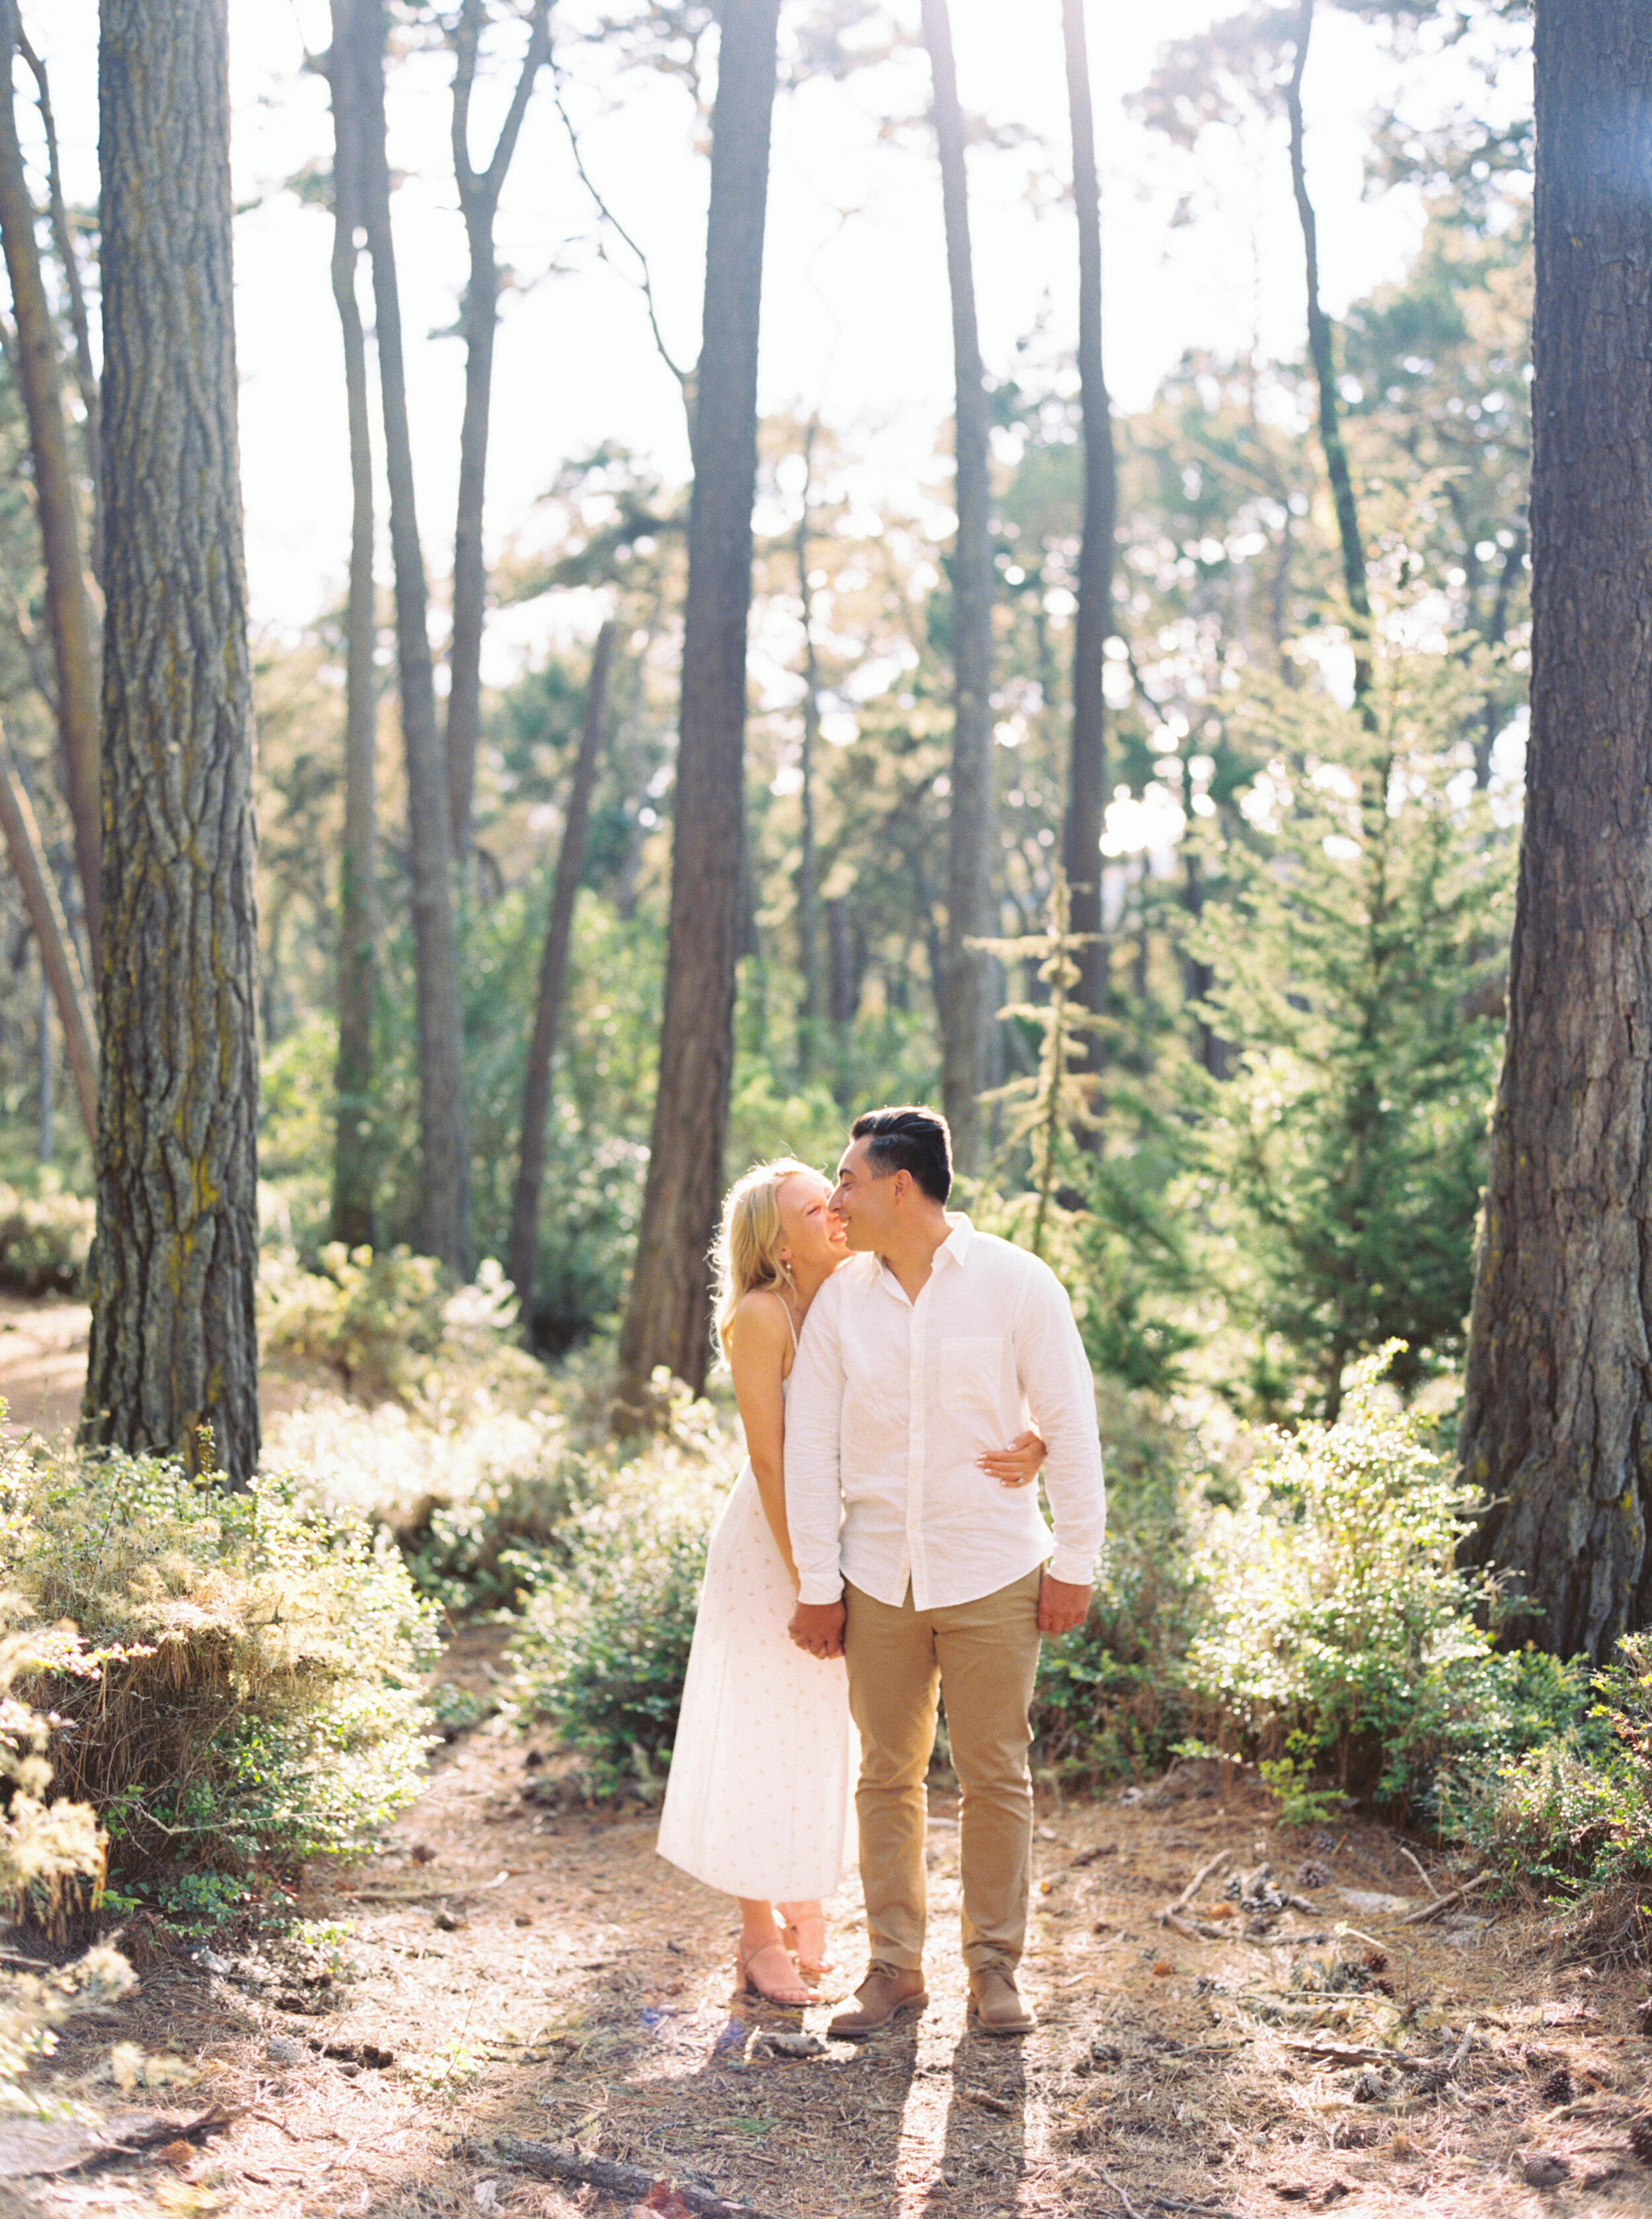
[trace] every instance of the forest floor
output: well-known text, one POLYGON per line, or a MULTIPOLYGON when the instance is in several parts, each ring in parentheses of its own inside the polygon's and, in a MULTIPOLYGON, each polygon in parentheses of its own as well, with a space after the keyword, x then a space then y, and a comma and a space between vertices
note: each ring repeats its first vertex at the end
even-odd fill
MULTIPOLYGON (((558 1806, 554 1759, 495 1720, 438 1752, 429 1787, 378 1855, 349 1872, 314 1874, 299 1900, 301 1939, 153 1961, 134 1994, 66 2039, 55 2065, 61 2085, 109 2102, 111 2045, 182 2060, 194 2083, 145 2098, 202 2137, 23 2188, 17 2209, 61 2219, 220 2213, 282 2219, 422 2219, 422 2215, 624 2213, 638 2198, 535 2176, 519 2144, 627 2165, 773 2219, 1089 2219, 1090 2215, 1435 2212, 1455 2219, 1652 2211, 1652 2171, 1632 2154, 1629 2131, 1652 2098, 1652 2045, 1636 2029, 1644 1976, 1562 1961, 1537 1906, 1509 1908, 1475 1893, 1426 1924, 1405 1920, 1456 1883, 1445 1859, 1370 1822, 1286 1830, 1255 1781, 1211 1765, 1183 1767, 1168 1781, 1040 1812, 1034 1926, 1023 1983, 1040 2020, 1026 2042, 991 2042, 969 2030, 955 1947, 957 1800, 932 1790, 930 2009, 920 2020, 857 2048, 824 2039, 830 2004, 860 1976, 864 1934, 852 1878, 829 1905, 837 1973, 804 2015, 731 2001, 732 1923, 724 1904, 657 1859, 652 1812, 558 1806), (1223 1887, 1266 1862, 1295 1905, 1254 1918, 1223 1887), (1157 1916, 1220 1852, 1229 1858, 1189 1899, 1178 1933, 1157 1916)), ((456 1636, 445 1676, 483 1688, 501 1634, 491 1626, 456 1636)))
MULTIPOLYGON (((572 1804, 555 1753, 494 1717, 437 1751, 427 1788, 365 1862, 307 1878, 291 1934, 139 1958, 136 1991, 68 2029, 47 2077, 143 2154, 102 2153, 58 2177, 0 2179, 0 2219, 127 2219, 162 2211, 177 2219, 428 2219, 428 2214, 624 2215, 647 2181, 677 2181, 689 2205, 656 2195, 648 2211, 736 2210, 755 2219, 1221 2219, 1320 2210, 1477 2219, 1652 2212, 1652 2167, 1633 2154, 1630 2129, 1652 2110, 1652 2042, 1638 2030, 1645 1973, 1573 1958, 1543 1905, 1452 1893, 1472 1868, 1367 1819, 1288 1829, 1254 1776, 1208 1763, 1038 1812, 1034 1927, 1022 1982, 1040 2023, 1026 2041, 993 2042, 970 2031, 956 1948, 957 1797, 931 1787, 929 2011, 860 2047, 828 2041, 825 2023, 863 1971, 864 1924, 852 1875, 829 1905, 835 1971, 806 2014, 733 2001, 730 1909, 656 1857, 652 1811, 572 1804), (629 2194, 536 2174, 527 2142, 577 2166, 634 2167, 629 2194)), ((0 1308, 0 1394, 28 1379, 13 1420, 54 1422, 44 1389, 84 1363, 84 1310, 70 1304, 0 1308)), ((483 1625, 456 1631, 437 1676, 489 1698, 506 1631, 483 1625)), ((85 2160, 96 2136, 68 2134, 58 2162, 85 2160)))

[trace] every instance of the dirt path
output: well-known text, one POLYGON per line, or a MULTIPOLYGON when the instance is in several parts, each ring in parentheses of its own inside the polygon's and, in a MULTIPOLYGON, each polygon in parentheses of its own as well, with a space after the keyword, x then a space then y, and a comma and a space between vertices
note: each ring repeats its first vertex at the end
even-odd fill
MULTIPOLYGON (((220 2212, 278 2219, 625 2211, 625 2201, 536 2179, 501 2160, 495 2138, 513 2135, 691 2180, 777 2219, 971 2219, 1319 2209, 1451 2216, 1652 2212, 1652 2172, 1630 2154, 1629 2126, 1652 2092, 1634 2009, 1645 1980, 1556 1967, 1533 1916, 1472 1910, 1424 1927, 1400 1923, 1429 1893, 1391 1836, 1365 1824, 1317 1837, 1280 1830, 1255 1788, 1196 1773, 1175 1800, 1158 1788, 1040 1815, 1036 1931, 1026 1981, 1041 2022, 1027 2042, 991 2043, 967 2031, 955 1951, 956 1803, 932 1796, 933 2005, 916 2029, 798 2058, 767 2052, 763 2036, 799 2021, 730 2004, 732 1923, 721 1904, 654 1855, 652 1815, 558 1811, 529 1799, 546 1774, 516 1736, 484 1725, 439 1756, 430 1787, 379 1856, 306 1888, 307 1950, 146 1968, 137 1996, 64 2049, 59 2067, 90 2093, 116 2041, 181 2057, 202 2075, 196 2086, 145 2099, 231 2116, 205 2146, 31 2186, 26 2208, 52 2216, 220 2212), (1267 1859, 1300 1901, 1253 1940, 1223 1880, 1267 1859), (1210 1934, 1166 1930, 1156 1913, 1221 1850, 1233 1861, 1202 1887, 1185 1915, 1210 1934), (1402 2051, 1418 2069, 1379 2071, 1307 2045, 1402 2051), (1340 1920, 1359 1932, 1320 1944, 1340 1920), (1329 1974, 1366 1955, 1371 1970, 1329 1974)), ((830 1905, 840 1993, 859 1975, 863 1949, 857 1888, 847 1883, 830 1905)), ((458 1676, 483 1669, 491 1632, 465 1638, 458 1676)), ((825 2003, 803 2022, 823 2036, 825 2003)))

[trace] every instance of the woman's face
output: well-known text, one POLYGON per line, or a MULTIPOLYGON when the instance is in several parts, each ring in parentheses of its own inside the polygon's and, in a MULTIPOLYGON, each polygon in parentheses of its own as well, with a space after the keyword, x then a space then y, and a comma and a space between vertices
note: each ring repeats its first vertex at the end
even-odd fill
POLYGON ((780 1183, 775 1195, 782 1228, 781 1256, 792 1269, 832 1268, 848 1252, 842 1222, 829 1207, 831 1190, 823 1178, 811 1173, 792 1173, 780 1183))

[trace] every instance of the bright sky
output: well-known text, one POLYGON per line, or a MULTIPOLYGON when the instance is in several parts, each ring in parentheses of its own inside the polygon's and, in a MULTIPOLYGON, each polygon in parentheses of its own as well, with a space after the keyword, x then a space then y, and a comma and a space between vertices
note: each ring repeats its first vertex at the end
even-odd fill
MULTIPOLYGON (((761 401, 765 409, 816 408, 866 451, 870 489, 944 511, 947 469, 936 437, 950 410, 951 353, 938 184, 928 130, 879 136, 889 112, 922 117, 928 71, 918 55, 909 65, 780 98, 768 220, 761 401)), ((283 179, 330 155, 326 86, 303 64, 328 38, 327 0, 231 0, 243 470, 253 612, 259 622, 296 629, 342 593, 349 505, 340 357, 328 276, 330 220, 282 189, 283 179)), ((1164 40, 1232 11, 1238 0, 1164 0, 1135 9, 1091 2, 1090 34, 1104 184, 1107 367, 1117 402, 1136 408, 1188 345, 1302 351, 1301 264, 1281 139, 1212 146, 1197 166, 1141 131, 1123 109, 1164 40)), ((507 299, 497 357, 488 533, 494 550, 535 533, 535 504, 563 460, 613 439, 683 475, 686 456, 676 387, 654 353, 637 289, 596 252, 598 227, 547 90, 531 111, 501 210, 498 246, 522 286, 507 299)), ((984 351, 991 371, 1009 369, 1016 342, 1046 319, 1046 356, 1074 326, 1074 226, 1058 195, 1068 158, 1058 0, 952 0, 962 97, 968 110, 1034 132, 1041 144, 972 153, 972 221, 984 351)), ((464 257, 447 151, 449 58, 436 55, 399 71, 393 86, 392 165, 406 175, 396 210, 425 558, 435 580, 449 567, 463 363, 452 325, 464 257)), ((553 21, 588 170, 649 258, 668 341, 683 361, 697 351, 705 184, 686 94, 674 84, 595 75, 574 34, 599 12, 592 0, 560 0, 553 21)), ((1367 28, 1322 9, 1306 84, 1310 181, 1319 204, 1324 289, 1332 311, 1401 270, 1422 227, 1415 196, 1362 197, 1366 120, 1395 84, 1438 107, 1454 77, 1439 56, 1402 74, 1367 28)), ((24 18, 49 62, 71 194, 96 192, 96 0, 22 0, 24 18)), ((496 677, 578 617, 543 605, 500 618, 489 657, 496 677)), ((509 75, 500 71, 497 100, 477 100, 473 145, 484 160, 509 75)), ((520 34, 500 31, 500 55, 513 59, 520 34)))

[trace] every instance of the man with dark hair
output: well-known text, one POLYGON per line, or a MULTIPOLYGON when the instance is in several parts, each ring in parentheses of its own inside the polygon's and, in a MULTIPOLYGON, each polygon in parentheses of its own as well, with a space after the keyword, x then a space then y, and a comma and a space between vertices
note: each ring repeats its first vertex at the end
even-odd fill
POLYGON ((1015 1982, 1027 1924, 1032 1815, 1028 1713, 1041 1634, 1062 1634, 1084 1623, 1105 1516, 1093 1382, 1065 1290, 1041 1260, 948 1213, 951 1139, 944 1119, 928 1108, 878 1110, 856 1119, 833 1197, 853 1254, 813 1300, 791 1377, 785 1448, 787 1520, 800 1584, 791 1636, 818 1657, 844 1654, 863 1756, 856 1803, 871 1964, 854 2008, 831 2022, 834 2035, 858 2039, 924 2005, 926 1780, 940 1697, 945 1699, 951 1756, 961 1785, 962 1939, 973 2021, 985 2034, 1021 2035, 1034 2025, 1015 1982), (992 1480, 979 1459, 1026 1427, 1031 1417, 1048 1444, 1044 1482, 1055 1526, 1053 1545, 1032 1489, 992 1480))

